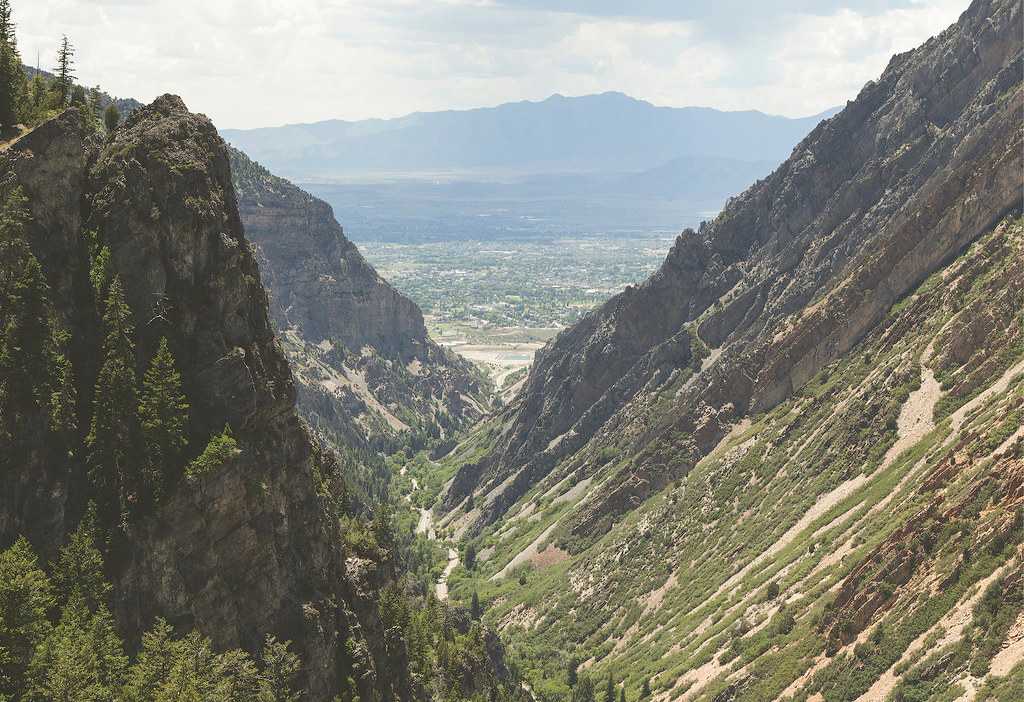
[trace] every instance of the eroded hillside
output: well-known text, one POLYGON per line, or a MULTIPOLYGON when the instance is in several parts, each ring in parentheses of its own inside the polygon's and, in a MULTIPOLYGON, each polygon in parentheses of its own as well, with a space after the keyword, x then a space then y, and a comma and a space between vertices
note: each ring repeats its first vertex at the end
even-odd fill
POLYGON ((564 694, 567 669, 625 683, 630 698, 649 683, 658 699, 953 699, 1021 679, 1022 417, 1024 370, 1024 252, 1021 225, 1024 112, 1020 0, 976 0, 955 25, 916 50, 900 55, 839 114, 816 128, 777 171, 733 200, 715 221, 680 236, 660 271, 560 335, 539 354, 524 390, 506 411, 484 423, 443 461, 438 473, 453 476, 441 496, 439 526, 470 543, 481 565, 454 572, 449 584, 458 599, 478 590, 539 689, 564 694))
POLYGON ((601 469, 600 452, 608 437, 635 459, 617 466, 616 474, 572 517, 573 538, 586 541, 600 535, 611 522, 671 481, 686 474, 744 415, 768 410, 853 346, 880 321, 892 304, 1020 204, 1022 93, 1019 1, 974 2, 960 22, 914 51, 895 57, 879 80, 868 84, 847 108, 815 129, 780 168, 733 200, 713 223, 680 235, 660 270, 642 285, 625 291, 563 333, 538 354, 523 392, 499 420, 498 438, 484 456, 461 470, 444 498, 443 509, 456 509, 471 492, 476 498, 466 524, 478 529, 502 516, 532 486, 555 471, 562 477, 577 472, 581 481, 601 469), (671 400, 662 390, 674 384, 671 400))
POLYGON ((1024 659, 1022 600, 1019 596, 1024 482, 1024 223, 1018 220, 1003 223, 899 303, 862 343, 769 413, 748 417, 684 478, 660 492, 585 550, 573 555, 559 547, 557 535, 587 491, 565 480, 543 482, 479 541, 482 564, 473 575, 458 571, 452 582, 457 595, 478 586, 491 602, 489 616, 516 644, 515 650, 542 676, 557 682, 571 657, 601 681, 609 673, 626 684, 632 697, 649 677, 657 699, 713 699, 728 688, 735 699, 773 699, 785 692, 800 699, 819 691, 829 700, 884 699, 898 684, 936 692, 955 682, 975 691, 993 677, 1005 676, 1024 659), (566 655, 534 660, 532 651, 563 651, 566 655), (993 613, 974 607, 984 599, 993 613))

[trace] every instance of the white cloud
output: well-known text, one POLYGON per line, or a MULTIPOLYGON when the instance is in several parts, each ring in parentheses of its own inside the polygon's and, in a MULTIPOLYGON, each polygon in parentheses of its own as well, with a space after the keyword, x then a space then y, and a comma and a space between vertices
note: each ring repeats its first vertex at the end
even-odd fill
POLYGON ((967 0, 831 1, 828 7, 789 0, 756 4, 757 11, 743 17, 723 13, 713 1, 678 12, 679 3, 648 2, 642 13, 591 12, 586 3, 531 0, 512 5, 494 0, 50 0, 13 0, 23 60, 32 64, 39 49, 44 69, 52 66, 60 33, 67 33, 78 49, 78 71, 81 81, 100 84, 115 94, 147 100, 162 92, 178 92, 194 110, 206 112, 222 127, 245 127, 332 118, 392 116, 413 111, 471 107, 522 99, 540 99, 552 93, 579 94, 613 89, 665 105, 705 105, 728 109, 757 109, 787 115, 809 115, 853 97, 865 81, 877 76, 893 53, 910 49, 955 21, 967 0))

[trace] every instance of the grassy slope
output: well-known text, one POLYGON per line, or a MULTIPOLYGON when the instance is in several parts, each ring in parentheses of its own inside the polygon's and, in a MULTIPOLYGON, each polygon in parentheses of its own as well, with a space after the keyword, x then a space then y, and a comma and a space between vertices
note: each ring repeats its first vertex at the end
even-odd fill
MULTIPOLYGON (((1023 309, 1024 223, 1000 227, 894 307, 886 321, 849 354, 772 412, 746 420, 683 480, 649 500, 590 547, 572 557, 541 541, 541 567, 524 566, 514 577, 490 579, 577 503, 563 498, 573 484, 572 458, 552 474, 569 478, 537 486, 480 538, 479 549, 490 557, 473 574, 458 568, 450 580, 453 598, 467 600, 475 589, 488 605, 487 619, 501 628, 539 696, 565 693, 565 667, 575 660, 592 674, 624 681, 631 700, 649 677, 655 698, 710 698, 728 689, 739 699, 773 699, 785 691, 801 697, 818 691, 827 699, 854 699, 897 661, 913 639, 926 634, 985 578, 1012 559, 1023 537, 1011 481, 1022 474, 1020 428, 1024 380, 1015 376, 1003 391, 970 404, 971 412, 955 413, 1024 359, 1023 309), (890 450, 899 437, 899 417, 908 399, 932 412, 936 426, 896 457, 890 450), (920 391, 923 376, 932 371, 942 394, 920 391), (944 469, 942 480, 924 480, 939 467, 944 469), (1003 443, 1006 455, 992 456, 1003 443)), ((588 488, 598 490, 603 475, 632 461, 608 443, 583 449, 607 460, 588 488)), ((980 642, 1006 634, 981 626, 953 660, 993 657, 980 642)), ((966 666, 947 662, 926 683, 949 686, 971 673, 966 666)), ((900 670, 904 686, 921 675, 905 660, 900 670)), ((995 618, 1004 623, 1019 613, 1019 603, 995 618)))

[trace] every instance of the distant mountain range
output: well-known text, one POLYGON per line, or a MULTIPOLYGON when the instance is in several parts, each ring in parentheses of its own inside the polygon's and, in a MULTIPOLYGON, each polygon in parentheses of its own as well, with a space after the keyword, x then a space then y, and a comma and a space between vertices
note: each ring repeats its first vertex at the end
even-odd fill
POLYGON ((406 117, 349 122, 338 120, 245 130, 221 130, 224 138, 276 172, 296 179, 313 180, 359 177, 441 174, 448 173, 474 180, 482 176, 525 175, 544 173, 632 173, 663 167, 671 172, 662 174, 672 180, 697 168, 694 164, 715 158, 715 177, 732 183, 736 172, 748 174, 754 161, 757 173, 764 174, 788 156, 795 145, 821 120, 836 113, 835 109, 811 117, 792 119, 753 111, 729 112, 697 107, 659 107, 617 92, 577 97, 555 95, 543 101, 510 103, 491 108, 410 114, 406 117))

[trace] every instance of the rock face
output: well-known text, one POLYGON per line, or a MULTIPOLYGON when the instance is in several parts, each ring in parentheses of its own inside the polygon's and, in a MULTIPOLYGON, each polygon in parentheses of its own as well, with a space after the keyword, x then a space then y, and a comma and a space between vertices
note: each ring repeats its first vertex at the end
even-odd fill
POLYGON ((610 476, 570 518, 569 533, 595 539, 614 519, 693 466, 717 444, 739 418, 771 409, 862 339, 898 300, 1009 212, 1021 206, 1022 104, 1021 4, 1016 0, 976 0, 958 23, 914 51, 894 57, 879 80, 869 83, 842 112, 818 126, 774 173, 731 201, 713 223, 681 233, 660 270, 642 285, 618 295, 540 351, 523 392, 504 414, 498 445, 483 460, 463 467, 444 499, 446 508, 454 508, 471 492, 478 495, 472 521, 479 527, 501 516, 525 491, 561 463, 591 474, 603 464, 592 457, 604 446, 639 458, 610 476), (713 351, 698 367, 705 346, 713 351))
POLYGON ((330 206, 263 168, 232 147, 230 153, 240 213, 247 237, 256 245, 263 281, 269 292, 272 321, 281 334, 287 356, 294 366, 299 384, 299 408, 311 424, 337 440, 356 446, 386 447, 411 430, 440 437, 470 424, 490 408, 486 389, 470 363, 441 348, 429 338, 419 308, 380 277, 345 236, 333 216, 330 206))
MULTIPOLYGON (((146 517, 128 524, 108 555, 108 573, 115 587, 114 613, 124 633, 136 637, 160 615, 182 630, 198 628, 219 646, 257 649, 268 632, 293 641, 302 654, 307 688, 312 699, 330 699, 349 670, 345 641, 378 655, 383 637, 371 593, 359 593, 348 581, 336 515, 328 509, 338 471, 332 455, 317 448, 295 411, 296 394, 291 372, 273 331, 255 257, 243 233, 225 145, 207 118, 189 113, 178 97, 164 96, 134 114, 105 141, 85 133, 78 113, 71 109, 17 141, 4 155, 5 166, 29 200, 29 241, 46 274, 59 326, 70 335, 69 354, 78 387, 78 426, 87 431, 102 335, 89 277, 88 231, 96 231, 110 251, 113 271, 121 278, 134 319, 139 375, 165 336, 175 356, 191 406, 190 446, 202 448, 210 436, 230 425, 242 453, 221 469, 192 484, 182 480, 146 517)), ((26 465, 6 466, 0 475, 0 542, 26 532, 40 551, 50 555, 76 525, 90 494, 80 451, 56 457, 39 444, 26 465)), ((362 695, 397 695, 404 679, 398 674, 360 678, 362 695)))

